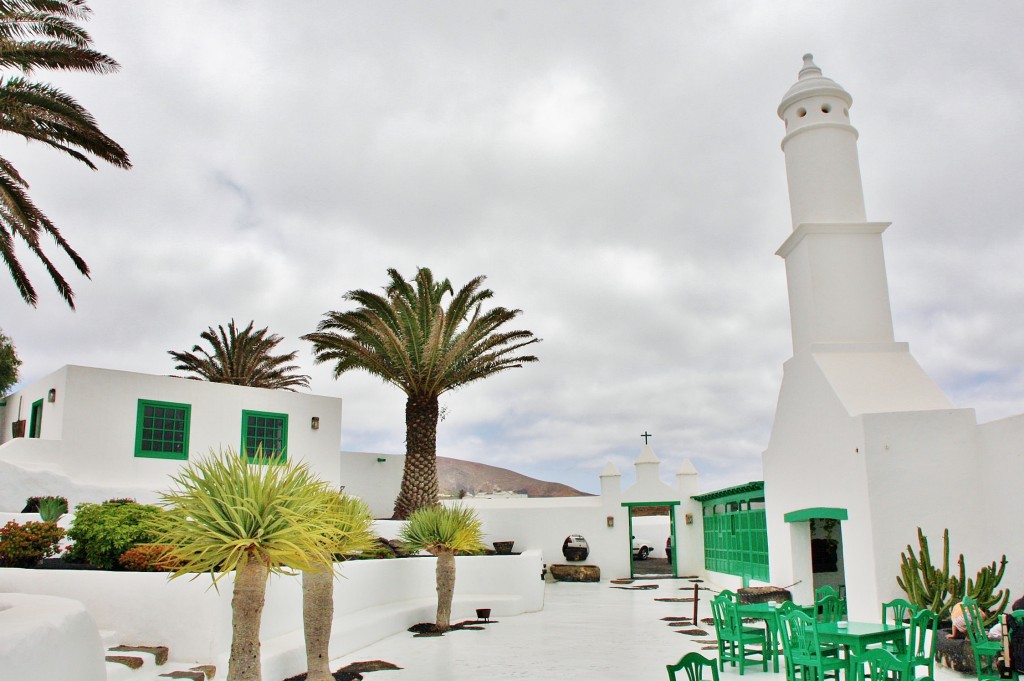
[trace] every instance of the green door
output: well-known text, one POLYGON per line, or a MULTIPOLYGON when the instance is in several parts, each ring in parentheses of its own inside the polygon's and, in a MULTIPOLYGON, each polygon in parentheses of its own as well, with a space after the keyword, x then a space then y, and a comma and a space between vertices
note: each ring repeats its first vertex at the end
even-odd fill
POLYGON ((43 405, 43 400, 41 399, 32 404, 30 413, 29 434, 29 438, 36 438, 40 437, 42 421, 43 405))

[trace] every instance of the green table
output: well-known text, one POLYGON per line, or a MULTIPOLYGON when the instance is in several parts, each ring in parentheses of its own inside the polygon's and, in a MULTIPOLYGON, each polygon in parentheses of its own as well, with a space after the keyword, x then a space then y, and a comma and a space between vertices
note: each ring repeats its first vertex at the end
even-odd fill
MULTIPOLYGON (((849 662, 851 654, 862 655, 869 646, 884 643, 892 643, 905 651, 907 626, 900 624, 855 622, 843 622, 847 626, 840 627, 838 623, 818 623, 817 630, 820 643, 825 644, 842 645, 844 652, 844 657, 849 662)), ((851 671, 848 666, 847 678, 851 671)))
MULTIPOLYGON (((779 646, 778 633, 781 623, 779 608, 780 603, 770 604, 766 602, 761 603, 741 604, 737 608, 741 617, 753 619, 759 619, 765 621, 771 648, 770 652, 773 664, 774 673, 779 673, 779 646)), ((796 606, 813 617, 815 606, 796 606)))

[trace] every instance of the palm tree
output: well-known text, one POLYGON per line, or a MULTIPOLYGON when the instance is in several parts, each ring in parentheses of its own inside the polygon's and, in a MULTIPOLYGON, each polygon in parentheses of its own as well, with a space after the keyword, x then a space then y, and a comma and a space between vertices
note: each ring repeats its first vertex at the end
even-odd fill
POLYGON ((271 354, 283 338, 275 334, 268 334, 268 328, 253 331, 254 321, 239 332, 232 318, 226 331, 222 325, 216 332, 211 326, 199 336, 210 344, 212 353, 199 345, 194 345, 191 352, 167 351, 179 363, 175 369, 198 374, 189 378, 232 384, 294 391, 293 386, 309 388, 309 376, 292 373, 298 370, 296 365, 284 366, 288 362, 295 361, 298 351, 280 355, 271 354))
POLYGON ((444 632, 450 628, 450 619, 456 574, 455 555, 459 553, 478 553, 483 551, 481 522, 474 510, 460 506, 437 506, 425 506, 413 513, 400 531, 400 537, 410 549, 416 551, 425 550, 437 557, 435 573, 438 598, 435 625, 435 631, 444 632))
MULTIPOLYGON (((334 604, 333 588, 335 563, 327 563, 315 569, 303 571, 303 614, 307 664, 306 681, 335 681, 329 667, 329 644, 333 620, 334 604)), ((335 544, 330 548, 336 556, 345 556, 370 550, 376 541, 372 531, 373 519, 366 503, 358 498, 329 491, 324 494, 323 506, 325 515, 336 523, 335 544)))
POLYGON ((324 495, 329 492, 327 484, 314 476, 307 464, 296 464, 280 458, 267 465, 250 465, 245 457, 228 450, 189 464, 173 477, 174 487, 162 495, 162 505, 168 510, 154 519, 151 525, 159 543, 172 546, 169 557, 181 565, 168 578, 207 572, 216 584, 228 573, 234 573, 232 604, 232 638, 227 681, 261 681, 259 632, 267 582, 270 572, 292 574, 297 570, 316 570, 332 561, 331 547, 340 543, 339 523, 325 508, 324 495))
POLYGON ((401 388, 406 394, 406 456, 400 492, 395 504, 394 517, 402 519, 423 506, 437 504, 436 433, 439 413, 438 399, 441 394, 474 381, 538 360, 535 356, 514 354, 525 346, 541 341, 527 330, 501 331, 497 330, 522 312, 501 307, 483 310, 483 303, 494 295, 491 290, 482 288, 483 276, 476 277, 455 293, 449 280, 435 281, 429 268, 419 268, 413 281, 406 281, 394 268, 387 270, 391 280, 383 295, 355 289, 344 296, 361 306, 353 311, 327 313, 315 332, 301 337, 314 343, 315 362, 335 362, 334 377, 353 369, 363 370, 401 388), (441 305, 446 294, 451 295, 446 308, 441 305))
MULTIPOLYGON (((101 74, 116 71, 120 66, 112 58, 93 49, 91 36, 76 23, 87 20, 91 11, 84 0, 6 0, 0 4, 0 68, 20 70, 21 75, 0 76, 0 129, 50 146, 96 170, 89 154, 123 169, 132 167, 126 151, 99 129, 96 120, 75 99, 49 84, 28 81, 23 77, 38 69, 82 71, 101 74)), ((57 227, 32 201, 27 194, 28 184, 10 162, 0 157, 0 253, 23 299, 35 307, 38 296, 15 252, 15 237, 20 237, 35 256, 42 262, 59 292, 70 307, 74 308, 74 295, 70 286, 42 249, 41 237, 48 234, 71 260, 80 273, 89 276, 88 265, 65 239, 57 227)))
POLYGON ((15 385, 18 381, 19 375, 19 368, 23 362, 18 358, 13 341, 0 330, 0 398, 7 394, 8 389, 15 385))

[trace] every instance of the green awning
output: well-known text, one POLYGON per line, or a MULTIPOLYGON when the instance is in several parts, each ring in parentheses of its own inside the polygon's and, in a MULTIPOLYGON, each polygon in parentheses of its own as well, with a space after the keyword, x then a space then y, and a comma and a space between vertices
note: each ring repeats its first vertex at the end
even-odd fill
POLYGON ((823 507, 815 507, 789 512, 784 515, 784 520, 788 523, 806 521, 815 518, 832 519, 841 521, 848 520, 848 512, 846 508, 823 507))

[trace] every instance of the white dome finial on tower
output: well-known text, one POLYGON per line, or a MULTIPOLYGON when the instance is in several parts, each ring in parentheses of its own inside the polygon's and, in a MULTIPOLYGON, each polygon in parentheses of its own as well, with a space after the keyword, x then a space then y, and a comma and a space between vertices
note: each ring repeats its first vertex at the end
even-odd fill
POLYGON ((803 67, 799 73, 799 77, 801 80, 809 77, 822 75, 821 69, 813 62, 813 54, 809 53, 803 55, 803 67))

